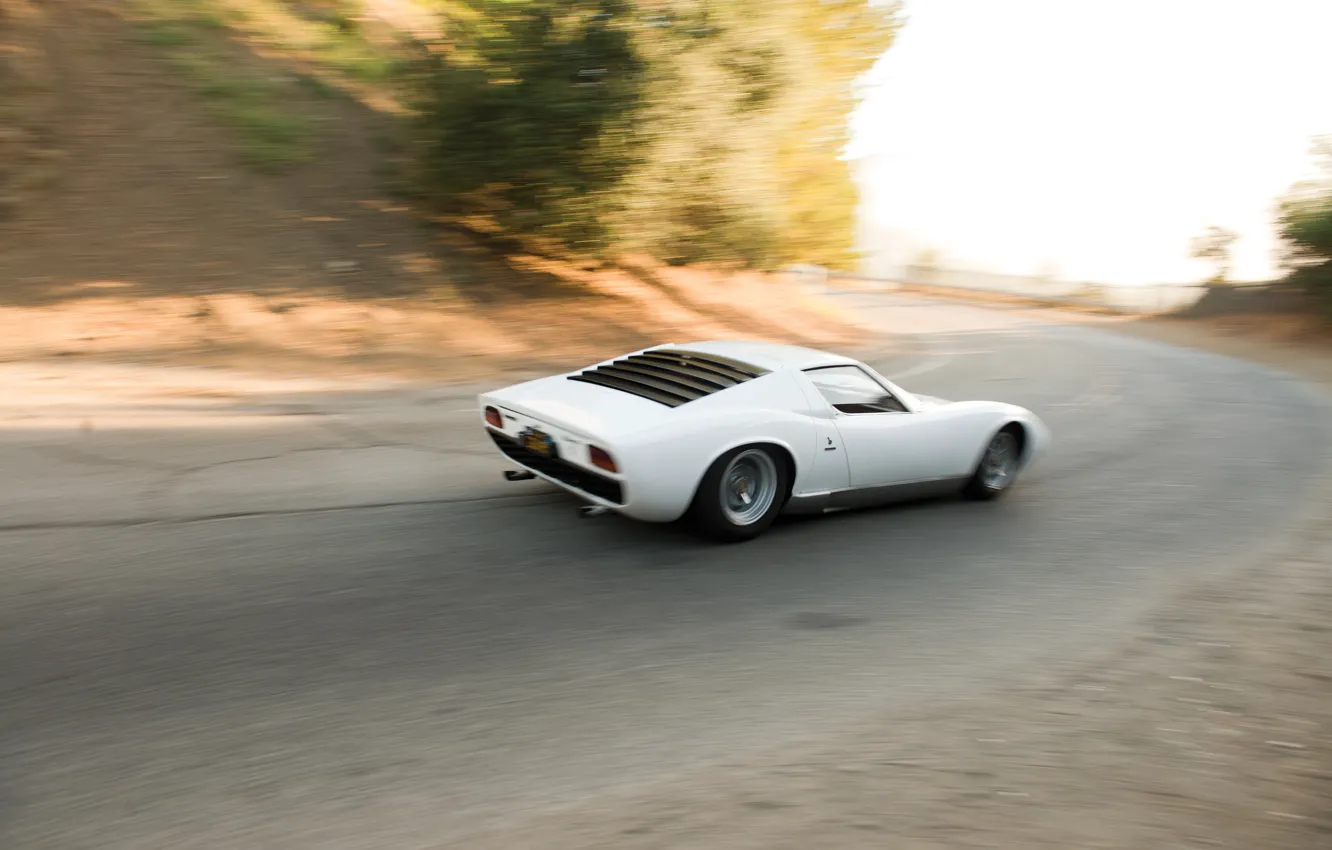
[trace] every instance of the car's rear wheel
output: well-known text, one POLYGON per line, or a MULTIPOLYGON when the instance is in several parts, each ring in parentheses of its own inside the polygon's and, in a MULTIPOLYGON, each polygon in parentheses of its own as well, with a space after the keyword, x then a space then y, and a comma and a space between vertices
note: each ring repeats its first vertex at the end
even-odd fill
POLYGON ((963 493, 966 497, 977 500, 993 499, 1005 493, 1015 483, 1021 464, 1022 443, 1019 426, 1009 425, 997 432, 987 446, 972 476, 964 487, 963 493))
POLYGON ((722 542, 737 542, 752 539, 763 533, 772 523, 782 508, 788 482, 786 465, 773 449, 763 446, 748 446, 735 449, 718 458, 703 476, 690 509, 690 518, 701 533, 722 542))

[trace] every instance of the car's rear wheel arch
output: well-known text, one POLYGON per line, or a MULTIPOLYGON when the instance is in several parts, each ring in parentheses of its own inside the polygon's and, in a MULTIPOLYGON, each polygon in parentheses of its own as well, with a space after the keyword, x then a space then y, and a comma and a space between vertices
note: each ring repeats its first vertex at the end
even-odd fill
POLYGON ((771 451, 775 459, 785 467, 785 482, 784 492, 780 494, 783 507, 789 500, 793 492, 797 469, 796 462, 793 455, 786 447, 775 443, 761 442, 753 444, 752 448, 763 448, 771 451))
POLYGON ((759 440, 731 446, 713 456, 695 486, 693 497, 684 517, 709 536, 731 542, 752 538, 762 533, 781 511, 793 490, 793 478, 796 466, 792 452, 782 444, 764 440, 759 440), (722 516, 725 511, 717 500, 715 489, 729 464, 735 464, 738 458, 756 454, 766 455, 769 468, 776 477, 777 491, 770 496, 769 508, 759 520, 747 521, 743 527, 736 525, 734 519, 727 519, 722 516))
POLYGON ((784 500, 789 499, 793 490, 797 466, 792 452, 785 446, 776 442, 759 440, 752 442, 732 445, 708 458, 694 486, 693 496, 697 495, 698 488, 702 485, 703 478, 716 461, 731 452, 747 449, 764 449, 769 451, 773 454, 774 458, 784 465, 787 478, 787 482, 783 496, 784 500))

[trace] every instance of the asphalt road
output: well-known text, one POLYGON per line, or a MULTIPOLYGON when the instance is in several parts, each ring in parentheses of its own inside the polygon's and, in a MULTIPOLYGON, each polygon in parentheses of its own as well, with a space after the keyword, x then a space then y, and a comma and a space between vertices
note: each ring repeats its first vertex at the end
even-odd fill
MULTIPOLYGON (((920 708, 946 696, 976 694, 1025 670, 1102 645, 1181 580, 1251 558, 1289 527, 1321 469, 1330 419, 1326 407, 1298 382, 1259 366, 1074 326, 1028 322, 1000 312, 884 296, 850 295, 867 322, 922 333, 910 354, 882 364, 910 389, 950 398, 991 397, 1030 406, 1050 424, 1057 441, 1049 457, 996 504, 940 502, 785 522, 752 544, 714 548, 676 531, 610 518, 580 522, 570 500, 532 483, 505 485, 532 498, 494 499, 500 461, 471 461, 444 483, 463 500, 395 507, 282 513, 212 521, 0 532, 0 845, 7 849, 414 848, 456 846, 450 838, 546 806, 570 802, 825 731, 873 710, 920 708)), ((473 413, 442 415, 440 428, 474 428, 473 413)), ((458 451, 483 450, 481 434, 461 430, 458 451)))

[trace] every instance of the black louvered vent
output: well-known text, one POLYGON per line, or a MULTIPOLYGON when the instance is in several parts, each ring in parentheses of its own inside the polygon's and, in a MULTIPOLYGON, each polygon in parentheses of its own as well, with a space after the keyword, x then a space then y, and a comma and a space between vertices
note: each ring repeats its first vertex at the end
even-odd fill
POLYGON ((633 355, 569 376, 569 380, 593 384, 633 394, 673 408, 767 374, 768 370, 720 356, 675 349, 658 349, 633 355))

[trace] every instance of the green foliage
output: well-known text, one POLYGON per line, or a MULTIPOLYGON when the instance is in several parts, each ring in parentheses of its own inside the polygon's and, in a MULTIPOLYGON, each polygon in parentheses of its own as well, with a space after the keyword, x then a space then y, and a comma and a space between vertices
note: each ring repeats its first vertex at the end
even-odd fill
POLYGON ((423 193, 443 211, 462 217, 487 214, 507 234, 545 237, 579 252, 597 252, 610 243, 617 190, 635 160, 632 123, 640 104, 643 68, 623 23, 628 17, 626 4, 617 0, 576 0, 523 3, 478 0, 467 15, 451 15, 447 26, 452 49, 430 52, 417 63, 423 193))
POLYGON ((1322 173, 1321 178, 1300 184, 1280 204, 1278 219, 1279 230, 1287 246, 1286 263, 1292 280, 1332 309, 1332 135, 1315 140, 1313 152, 1322 173))
POLYGON ((203 97, 205 108, 212 117, 232 132, 240 157, 248 164, 260 170, 274 171, 306 161, 310 155, 308 147, 312 129, 307 119, 291 110, 279 85, 259 76, 239 74, 226 68, 219 59, 197 54, 174 54, 167 61, 181 77, 191 83, 197 93, 203 97))
POLYGON ((194 33, 188 28, 169 21, 149 21, 142 24, 139 29, 139 39, 145 43, 161 47, 175 47, 193 43, 196 39, 194 33))
POLYGON ((275 171, 308 160, 313 127, 290 103, 298 87, 237 68, 217 46, 215 29, 225 26, 220 12, 202 0, 138 0, 134 5, 141 40, 162 50, 162 58, 177 78, 185 82, 200 96, 209 115, 230 131, 241 160, 258 170, 275 171))
POLYGON ((784 262, 812 262, 843 269, 854 261, 854 232, 858 193, 848 163, 839 159, 849 140, 849 115, 856 103, 855 81, 866 73, 891 44, 899 25, 896 6, 872 5, 861 0, 824 0, 789 4, 795 38, 786 58, 798 68, 799 76, 783 134, 776 173, 783 183, 784 238, 782 242, 784 262))
POLYGON ((422 193, 442 211, 461 219, 484 219, 500 231, 551 241, 580 255, 639 250, 673 263, 709 261, 761 266, 805 261, 843 267, 851 260, 857 195, 844 152, 855 95, 853 84, 889 46, 897 26, 895 6, 855 0, 683 0, 633 3, 626 0, 466 1, 445 18, 445 35, 414 67, 422 193))

